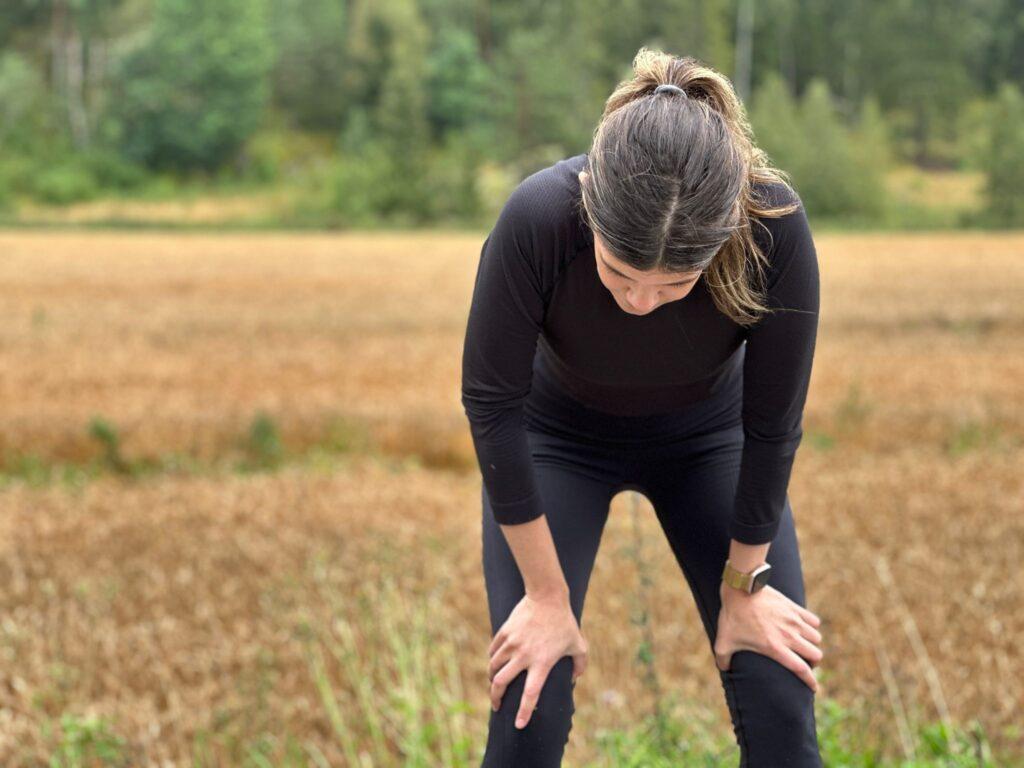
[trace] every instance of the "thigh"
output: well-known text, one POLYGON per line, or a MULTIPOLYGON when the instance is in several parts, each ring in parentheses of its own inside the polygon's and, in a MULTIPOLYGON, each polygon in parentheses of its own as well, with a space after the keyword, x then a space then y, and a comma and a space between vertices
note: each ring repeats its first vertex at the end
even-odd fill
MULTIPOLYGON (((609 504, 619 475, 614 459, 599 456, 586 446, 563 438, 530 431, 528 435, 534 460, 534 470, 541 503, 570 592, 570 603, 580 625, 586 593, 609 510, 609 504)), ((485 487, 482 491, 482 532, 483 566, 493 636, 525 593, 522 576, 499 524, 495 520, 485 487)))
MULTIPOLYGON (((721 575, 731 542, 728 529, 738 484, 743 441, 741 425, 703 436, 646 461, 643 482, 674 555, 694 595, 709 641, 709 647, 713 647, 720 607, 720 587, 721 575)), ((800 604, 806 605, 805 590, 793 511, 787 494, 778 531, 768 550, 767 560, 772 566, 770 585, 800 604)))
MULTIPOLYGON (((675 556, 694 595, 707 636, 711 663, 721 605, 720 590, 721 573, 731 545, 728 529, 738 478, 742 442, 728 432, 704 437, 684 453, 648 463, 650 471, 643 481, 675 556)), ((795 674, 770 656, 747 650, 733 652, 729 671, 718 670, 740 749, 742 766, 801 766, 820 768, 821 760, 817 742, 813 691, 795 674)), ((772 541, 766 558, 772 566, 770 585, 801 605, 806 606, 805 590, 792 506, 787 495, 776 537, 772 541)))
MULTIPOLYGON (((536 482, 561 567, 568 583, 572 610, 582 627, 584 600, 608 513, 616 473, 614 463, 606 463, 583 444, 540 433, 529 432, 536 482)), ((566 655, 553 666, 545 681, 529 724, 521 730, 513 725, 525 687, 526 671, 520 672, 508 685, 498 711, 490 712, 487 742, 481 766, 488 768, 553 768, 560 765, 575 711, 572 657, 566 655)), ((522 576, 499 524, 495 521, 487 492, 483 489, 483 561, 492 637, 525 594, 522 576)))

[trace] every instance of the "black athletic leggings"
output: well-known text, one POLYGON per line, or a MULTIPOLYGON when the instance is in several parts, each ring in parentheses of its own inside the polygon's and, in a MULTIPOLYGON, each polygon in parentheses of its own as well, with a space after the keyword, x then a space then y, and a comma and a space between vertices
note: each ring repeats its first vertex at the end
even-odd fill
MULTIPOLYGON (((730 542, 727 528, 738 478, 743 437, 741 416, 742 374, 705 400, 677 412, 647 417, 622 417, 588 408, 562 391, 538 359, 525 417, 542 504, 570 591, 570 604, 581 627, 586 591, 613 495, 625 489, 641 491, 650 501, 693 595, 712 650, 720 607, 719 585, 730 542)), ((816 733, 813 692, 798 676, 770 657, 747 649, 733 652, 729 671, 718 670, 741 755, 740 768, 821 767, 816 733)), ((508 685, 498 712, 490 711, 489 733, 482 768, 546 768, 560 765, 574 714, 572 658, 566 655, 550 670, 528 726, 520 730, 514 725, 525 683, 525 670, 508 685)), ((485 488, 483 495, 483 565, 493 637, 525 593, 522 578, 499 525, 495 522, 485 488)), ((805 592, 792 510, 787 496, 782 522, 766 558, 772 566, 770 585, 805 607, 805 592)))

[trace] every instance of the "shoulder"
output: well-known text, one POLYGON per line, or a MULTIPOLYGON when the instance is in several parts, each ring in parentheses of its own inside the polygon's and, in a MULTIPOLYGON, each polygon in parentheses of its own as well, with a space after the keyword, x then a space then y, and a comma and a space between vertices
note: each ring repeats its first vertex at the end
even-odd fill
POLYGON ((536 232, 552 235, 567 235, 578 222, 580 194, 578 172, 582 169, 585 155, 577 156, 560 160, 548 166, 533 172, 521 180, 513 189, 503 207, 501 215, 507 219, 521 231, 536 232))
POLYGON ((792 212, 778 216, 754 216, 751 220, 751 226, 755 238, 764 238, 769 241, 777 234, 785 235, 788 231, 806 222, 806 214, 802 199, 794 188, 782 182, 757 182, 753 185, 752 193, 759 206, 763 208, 776 208, 797 206, 792 212))
POLYGON ((552 280, 567 259, 575 253, 583 237, 581 223, 579 181, 576 174, 582 169, 585 154, 564 159, 530 174, 521 180, 509 195, 488 238, 501 245, 506 255, 528 262, 539 273, 552 280))
POLYGON ((774 217, 751 217, 751 233, 768 260, 768 284, 772 285, 793 266, 802 264, 805 268, 816 267, 817 256, 809 223, 802 199, 794 188, 782 182, 759 182, 754 185, 754 194, 764 207, 779 207, 795 205, 795 209, 789 213, 774 217))

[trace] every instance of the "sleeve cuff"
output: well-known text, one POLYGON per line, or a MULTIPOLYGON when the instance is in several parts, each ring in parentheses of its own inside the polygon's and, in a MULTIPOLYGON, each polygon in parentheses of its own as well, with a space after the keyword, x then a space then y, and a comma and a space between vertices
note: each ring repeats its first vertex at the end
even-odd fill
POLYGON ((754 545, 768 543, 774 539, 780 526, 780 519, 768 523, 756 525, 741 522, 735 519, 730 520, 729 531, 730 537, 742 543, 754 545))
POLYGON ((543 515, 539 495, 535 493, 524 499, 509 503, 496 504, 491 501, 490 503, 494 519, 501 525, 516 525, 529 522, 543 515))

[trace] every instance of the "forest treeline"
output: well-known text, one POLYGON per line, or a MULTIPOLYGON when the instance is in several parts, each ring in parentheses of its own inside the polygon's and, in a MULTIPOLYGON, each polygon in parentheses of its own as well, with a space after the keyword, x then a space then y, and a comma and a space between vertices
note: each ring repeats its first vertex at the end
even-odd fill
POLYGON ((0 23, 0 208, 12 209, 23 201, 63 204, 108 195, 144 196, 195 188, 291 186, 302 191, 291 217, 336 226, 477 221, 487 213, 483 168, 503 168, 512 182, 557 159, 586 150, 604 102, 617 82, 629 76, 631 59, 641 45, 701 59, 730 77, 747 106, 758 142, 792 178, 811 214, 869 224, 890 221, 885 177, 894 167, 970 171, 983 176, 982 204, 958 222, 974 226, 1024 226, 1024 8, 1018 0, 519 0, 4 0, 0 23))

